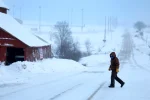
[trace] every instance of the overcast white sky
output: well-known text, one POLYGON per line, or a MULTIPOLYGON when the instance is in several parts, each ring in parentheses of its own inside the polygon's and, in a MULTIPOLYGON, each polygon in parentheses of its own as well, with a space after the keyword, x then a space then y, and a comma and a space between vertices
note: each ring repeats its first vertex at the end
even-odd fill
POLYGON ((71 20, 74 25, 81 25, 81 20, 82 16, 81 9, 84 9, 84 23, 87 24, 104 24, 104 20, 105 16, 108 16, 117 17, 119 21, 125 24, 129 23, 130 21, 130 24, 138 20, 141 20, 147 23, 148 25, 150 22, 150 8, 149 3, 150 5, 150 0, 2 0, 6 3, 5 4, 9 6, 10 10, 10 12, 9 13, 13 15, 13 11, 14 12, 14 16, 20 18, 24 20, 31 20, 38 21, 39 19, 39 6, 41 6, 41 16, 42 21, 45 21, 49 23, 55 23, 58 21, 66 20, 67 21, 71 22, 71 20), (20 13, 20 9, 22 9, 21 11, 21 15, 20 13))

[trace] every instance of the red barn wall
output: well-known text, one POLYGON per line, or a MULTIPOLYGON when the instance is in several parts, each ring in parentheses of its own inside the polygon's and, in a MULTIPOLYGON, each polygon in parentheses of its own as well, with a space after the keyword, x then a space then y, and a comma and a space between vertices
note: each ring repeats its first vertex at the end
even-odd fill
POLYGON ((2 62, 6 60, 6 47, 1 47, 0 45, 0 61, 2 62))
POLYGON ((28 46, 21 41, 11 35, 0 28, 0 46, 10 46, 18 48, 24 48, 28 46))
POLYGON ((44 46, 42 47, 36 47, 26 48, 25 51, 26 51, 25 54, 26 57, 24 58, 28 61, 33 61, 40 60, 44 58, 50 58, 51 56, 51 46, 44 46), (40 56, 40 48, 42 50, 42 54, 41 55, 43 56, 40 56), (41 57, 42 57, 42 58, 41 59, 41 57))

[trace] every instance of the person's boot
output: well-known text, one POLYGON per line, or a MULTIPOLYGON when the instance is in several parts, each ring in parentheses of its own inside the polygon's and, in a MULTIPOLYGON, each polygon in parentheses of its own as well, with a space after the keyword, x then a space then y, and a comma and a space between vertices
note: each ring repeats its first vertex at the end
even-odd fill
POLYGON ((124 82, 121 84, 121 88, 124 86, 125 82, 124 82))
POLYGON ((114 85, 110 85, 109 88, 114 88, 115 86, 114 85))

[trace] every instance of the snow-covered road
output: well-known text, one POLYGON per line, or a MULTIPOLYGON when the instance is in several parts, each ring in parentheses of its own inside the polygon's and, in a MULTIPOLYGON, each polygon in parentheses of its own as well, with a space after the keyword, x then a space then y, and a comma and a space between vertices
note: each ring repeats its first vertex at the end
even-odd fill
MULTIPOLYGON (((73 75, 62 77, 57 78, 59 79, 54 80, 48 79, 46 80, 41 77, 38 78, 38 80, 35 80, 27 84, 19 84, 21 85, 16 84, 10 86, 6 85, 6 86, 0 88, 2 92, 0 94, 0 100, 39 100, 55 100, 60 99, 60 100, 64 99, 64 100, 68 99, 75 100, 79 99, 82 100, 87 99, 92 97, 92 95, 98 87, 102 84, 106 83, 105 78, 105 73, 102 71, 87 71, 73 75), (40 81, 42 83, 37 83, 40 81), (33 84, 31 83, 33 82, 33 84)), ((49 77, 47 73, 46 77, 49 77)), ((45 77, 45 75, 42 76, 45 77)))

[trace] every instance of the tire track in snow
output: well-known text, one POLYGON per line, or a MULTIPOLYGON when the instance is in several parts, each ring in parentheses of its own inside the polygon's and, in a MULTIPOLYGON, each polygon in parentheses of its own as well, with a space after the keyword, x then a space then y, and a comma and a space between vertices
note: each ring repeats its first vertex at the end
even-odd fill
POLYGON ((92 100, 92 99, 97 93, 104 85, 106 82, 107 81, 104 82, 101 84, 100 85, 93 93, 90 97, 89 95, 89 98, 86 100, 92 100))
MULTIPOLYGON (((54 99, 58 98, 64 94, 80 86, 84 84, 78 84, 74 86, 60 93, 49 99, 50 100, 56 100, 54 99)), ((41 98, 41 100, 42 100, 42 99, 41 98)))
POLYGON ((29 86, 21 88, 22 89, 18 89, 14 91, 10 92, 0 95, 0 98, 10 95, 14 94, 18 92, 24 91, 29 89, 39 87, 40 86, 52 84, 57 82, 62 81, 65 79, 72 77, 74 77, 85 73, 83 72, 79 72, 81 73, 78 73, 66 76, 60 79, 48 81, 49 82, 45 82, 38 84, 29 86))

